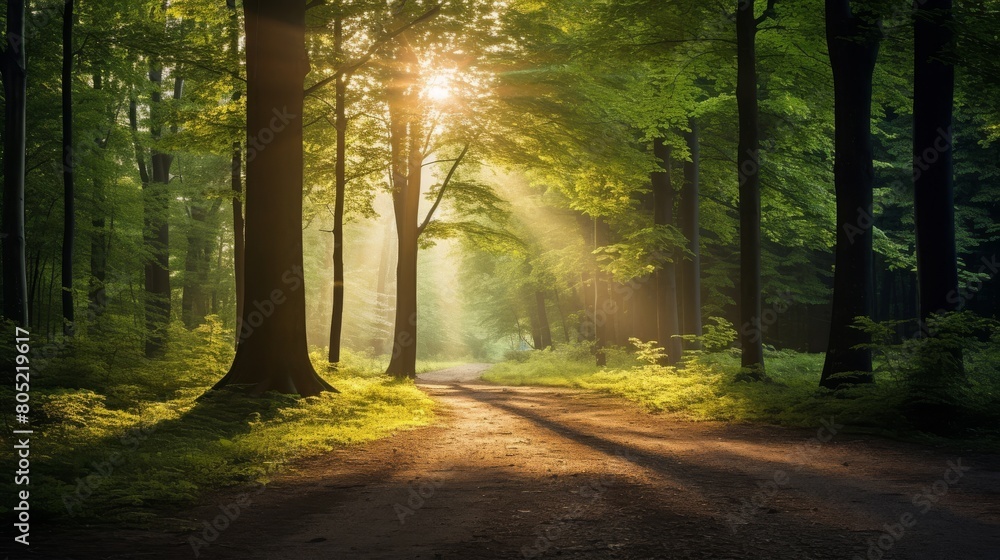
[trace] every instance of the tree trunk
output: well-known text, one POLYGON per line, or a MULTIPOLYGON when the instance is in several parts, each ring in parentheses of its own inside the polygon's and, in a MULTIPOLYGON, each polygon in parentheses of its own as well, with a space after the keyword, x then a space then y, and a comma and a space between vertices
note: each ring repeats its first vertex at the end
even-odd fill
POLYGON ((238 347, 243 329, 244 304, 245 300, 245 227, 243 210, 242 165, 242 143, 236 140, 233 144, 231 183, 233 194, 232 203, 234 238, 234 265, 236 308, 236 346, 238 347))
POLYGON ((214 250, 217 227, 216 217, 221 205, 216 202, 209 209, 195 203, 189 209, 191 224, 188 234, 188 245, 185 257, 185 269, 182 299, 182 319, 187 329, 194 329, 203 323, 211 308, 210 286, 211 258, 214 250))
POLYGON ((834 79, 835 105, 835 156, 834 173, 837 207, 837 222, 833 302, 828 349, 820 383, 824 387, 834 388, 845 383, 871 382, 872 360, 871 351, 854 347, 871 341, 868 336, 853 326, 857 316, 871 317, 874 289, 872 239, 872 222, 874 174, 872 145, 870 129, 872 94, 872 78, 878 52, 880 37, 877 21, 853 15, 849 0, 826 0, 827 39, 834 79))
POLYGON ((5 99, 4 144, 4 182, 2 228, 3 270, 3 317, 23 327, 28 328, 28 304, 25 247, 25 216, 24 207, 26 120, 25 5, 24 0, 8 0, 6 18, 7 26, 7 44, 3 52, 2 71, 5 99))
POLYGON ((64 335, 71 337, 74 333, 73 261, 75 238, 75 162, 73 144, 73 97, 72 93, 73 73, 73 39, 74 17, 74 0, 65 0, 63 17, 62 99, 63 180, 64 184, 64 222, 61 268, 63 331, 64 335))
POLYGON ((246 261, 245 296, 248 303, 244 307, 242 339, 229 372, 215 387, 233 386, 248 388, 254 395, 270 391, 311 396, 333 388, 317 375, 309 359, 306 336, 305 295, 303 276, 302 203, 303 173, 303 87, 308 65, 305 55, 305 1, 289 3, 279 0, 262 0, 244 3, 246 27, 248 145, 260 147, 247 155, 246 200, 246 261))
POLYGON ((528 316, 530 324, 532 340, 532 348, 536 350, 543 350, 544 348, 542 340, 540 325, 538 317, 537 310, 533 310, 529 305, 529 311, 528 316))
POLYGON ((391 297, 387 285, 391 274, 390 268, 390 256, 393 251, 392 243, 393 237, 390 231, 391 223, 387 221, 385 229, 379 263, 378 274, 376 281, 375 323, 373 327, 373 334, 370 344, 375 355, 382 355, 386 350, 388 333, 384 331, 384 327, 391 318, 391 297))
MULTIPOLYGON (((173 159, 172 155, 160 152, 154 148, 151 154, 151 173, 144 185, 144 243, 150 255, 144 267, 144 284, 146 296, 146 331, 145 354, 148 358, 161 356, 166 342, 166 332, 171 312, 171 299, 169 256, 169 192, 170 170, 173 159)), ((162 135, 162 94, 160 90, 162 82, 163 66, 155 61, 150 71, 149 77, 154 86, 150 111, 151 124, 150 129, 152 139, 155 143, 162 135)), ((183 81, 178 76, 175 80, 175 99, 182 95, 183 81)))
MULTIPOLYGON (((328 360, 330 364, 339 364, 341 357, 341 345, 345 299, 344 286, 344 212, 346 188, 346 133, 347 129, 346 110, 346 79, 343 73, 339 73, 335 85, 335 125, 337 138, 336 143, 335 200, 333 234, 334 239, 333 262, 334 279, 333 294, 333 305, 330 332, 328 360)), ((343 16, 338 14, 335 20, 335 50, 340 60, 343 60, 343 16)))
POLYGON ((562 306, 561 300, 558 289, 554 289, 552 293, 555 301, 556 308, 559 313, 560 318, 560 322, 564 336, 564 342, 568 345, 571 341, 566 316, 562 306))
POLYGON ((740 251, 740 322, 739 337, 742 350, 742 366, 749 371, 749 378, 760 378, 765 375, 762 342, 761 316, 762 312, 761 277, 761 205, 759 163, 758 86, 755 49, 757 26, 754 0, 741 0, 736 15, 737 41, 737 84, 736 91, 739 119, 738 164, 739 179, 740 251))
MULTIPOLYGON (((656 274, 657 341, 667 352, 666 364, 675 365, 680 360, 682 352, 680 340, 675 335, 679 334, 676 277, 676 265, 666 257, 661 262, 656 274)), ((651 177, 654 200, 654 224, 662 226, 673 225, 674 207, 674 193, 671 177, 671 150, 662 138, 654 139, 653 150, 657 165, 661 167, 662 171, 653 172, 651 177)))
POLYGON ((544 292, 540 290, 536 290, 536 315, 538 323, 540 339, 539 338, 540 349, 548 348, 553 346, 550 325, 547 317, 545 296, 544 292))
MULTIPOLYGON (((108 254, 108 233, 106 229, 106 219, 104 215, 106 204, 106 196, 104 184, 98 172, 93 177, 94 214, 91 220, 92 232, 90 243, 90 276, 88 288, 89 317, 94 320, 102 315, 106 306, 106 290, 105 286, 108 254)), ((99 70, 93 73, 93 89, 98 92, 103 86, 102 76, 99 70)), ((102 151, 106 150, 108 143, 107 136, 103 139, 95 139, 96 147, 102 151)), ((109 127, 114 127, 113 115, 109 127)))
MULTIPOLYGON (((700 265, 700 154, 699 133, 697 121, 693 117, 688 120, 690 130, 685 136, 691 159, 684 164, 684 184, 681 192, 679 208, 679 220, 682 234, 688 239, 688 250, 692 253, 692 257, 685 257, 680 266, 682 317, 682 334, 702 336, 700 265)), ((699 343, 693 342, 687 346, 692 349, 699 349, 699 343)))
MULTIPOLYGON (((242 177, 243 157, 242 142, 236 139, 233 143, 231 170, 231 180, 234 239, 234 270, 236 305, 236 317, 235 344, 238 348, 243 328, 245 278, 245 232, 243 208, 243 194, 242 177)), ((227 0, 227 6, 231 10, 230 21, 230 47, 231 63, 234 67, 238 67, 240 62, 239 49, 240 32, 237 8, 235 0, 227 0)), ((238 101, 242 95, 238 84, 233 96, 233 102, 238 101)))
POLYGON ((596 330, 596 326, 593 320, 595 316, 594 311, 595 292, 593 283, 589 272, 583 271, 581 274, 581 288, 580 292, 583 298, 582 305, 583 316, 581 318, 579 329, 580 329, 579 336, 581 341, 586 340, 591 341, 595 340, 596 330))
POLYGON ((423 129, 416 94, 406 92, 407 87, 415 83, 419 64, 404 35, 397 48, 396 63, 388 96, 390 112, 390 144, 392 155, 392 194, 398 242, 397 282, 396 307, 391 356, 387 374, 397 378, 415 378, 417 319, 417 271, 419 226, 418 221, 421 181, 423 129))
MULTIPOLYGON (((594 333, 594 346, 596 365, 601 366, 606 365, 606 354, 604 350, 608 345, 609 324, 614 318, 609 314, 608 295, 608 283, 605 279, 605 274, 595 262, 593 288, 593 313, 592 317, 594 333)), ((594 250, 608 244, 608 238, 607 225, 599 218, 593 218, 593 246, 594 250)))
POLYGON ((953 65, 947 61, 953 47, 952 14, 952 0, 928 0, 916 3, 914 27, 915 56, 914 77, 914 167, 916 247, 920 320, 925 321, 933 314, 957 310, 959 301, 955 235, 952 120, 955 78, 953 65))

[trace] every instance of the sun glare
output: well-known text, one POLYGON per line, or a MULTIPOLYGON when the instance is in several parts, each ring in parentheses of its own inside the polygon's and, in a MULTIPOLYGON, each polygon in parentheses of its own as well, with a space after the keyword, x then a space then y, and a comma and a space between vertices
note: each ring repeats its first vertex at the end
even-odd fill
POLYGON ((437 73, 428 77, 423 92, 424 97, 433 103, 440 103, 451 99, 453 95, 451 84, 452 79, 450 75, 443 73, 437 73))
POLYGON ((425 90, 425 94, 428 99, 435 102, 440 102, 448 100, 452 94, 450 88, 444 85, 434 84, 436 85, 429 85, 425 90))

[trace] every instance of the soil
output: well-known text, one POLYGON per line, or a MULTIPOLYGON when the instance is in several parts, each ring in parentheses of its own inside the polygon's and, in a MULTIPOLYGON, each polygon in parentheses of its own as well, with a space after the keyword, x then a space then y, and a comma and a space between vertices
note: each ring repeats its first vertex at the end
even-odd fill
POLYGON ((507 387, 485 384, 477 379, 486 366, 473 364, 420 376, 419 385, 440 403, 438 421, 431 427, 399 432, 392 437, 300 461, 264 488, 215 495, 206 505, 184 513, 181 519, 202 529, 182 532, 82 529, 58 537, 56 554, 34 546, 28 558, 103 559, 494 559, 533 558, 584 559, 855 559, 1000 560, 1000 454, 933 448, 850 432, 831 419, 811 430, 687 421, 648 413, 623 400, 569 389, 507 387), (214 520, 222 530, 204 528, 214 520))

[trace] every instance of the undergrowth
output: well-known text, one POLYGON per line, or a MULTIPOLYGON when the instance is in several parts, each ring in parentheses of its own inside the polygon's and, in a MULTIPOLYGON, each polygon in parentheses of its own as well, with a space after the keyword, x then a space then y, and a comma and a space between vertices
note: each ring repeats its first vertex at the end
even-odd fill
MULTIPOLYGON (((279 394, 251 397, 228 391, 212 392, 207 390, 224 375, 231 361, 233 333, 211 318, 206 324, 191 332, 178 325, 171 334, 171 345, 163 359, 150 363, 133 351, 97 337, 78 337, 71 354, 33 364, 31 400, 32 427, 30 489, 32 518, 94 520, 144 524, 166 510, 193 505, 205 492, 241 485, 264 483, 292 459, 324 452, 334 447, 379 439, 397 430, 426 425, 434 418, 433 402, 410 381, 395 381, 383 375, 385 361, 347 351, 338 371, 328 367, 320 350, 311 355, 318 373, 340 391, 303 399, 279 394)), ((12 446, 12 419, 5 417, 4 446, 12 446)), ((13 478, 0 482, 0 492, 14 496, 13 478)), ((11 402, 9 388, 4 388, 3 402, 11 402)), ((438 364, 422 364, 421 370, 437 368, 438 364)))
MULTIPOLYGON (((835 418, 838 423, 890 434, 915 433, 926 428, 913 413, 911 404, 926 388, 926 356, 936 351, 942 340, 913 340, 900 344, 886 343, 876 349, 876 383, 844 387, 834 391, 818 386, 825 356, 770 348, 765 351, 766 382, 741 382, 740 351, 733 349, 705 353, 696 352, 679 367, 652 365, 657 352, 647 344, 639 342, 635 354, 619 349, 606 367, 598 367, 587 346, 565 346, 552 350, 529 352, 493 366, 483 378, 497 384, 573 387, 619 396, 637 403, 652 412, 668 412, 689 420, 762 423, 806 427, 817 426, 821 419, 835 418)), ((989 440, 1000 439, 1000 375, 997 370, 1000 359, 1000 341, 994 329, 991 337, 982 322, 974 324, 987 331, 979 340, 966 333, 963 378, 946 386, 952 413, 963 420, 946 426, 948 436, 989 440)), ((972 324, 968 318, 948 323, 956 329, 955 323, 972 324)), ((938 331, 945 333, 946 324, 938 323, 938 331)))

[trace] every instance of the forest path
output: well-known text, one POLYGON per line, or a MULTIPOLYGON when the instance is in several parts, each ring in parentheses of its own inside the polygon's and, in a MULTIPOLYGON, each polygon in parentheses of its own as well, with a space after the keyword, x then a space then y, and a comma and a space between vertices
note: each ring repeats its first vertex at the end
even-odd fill
MULTIPOLYGON (((485 366, 469 365, 421 376, 419 384, 440 403, 439 422, 431 427, 397 433, 394 437, 305 460, 252 496, 226 528, 197 549, 199 559, 426 559, 589 558, 838 559, 871 558, 1000 560, 1000 455, 938 450, 839 431, 825 443, 810 442, 810 438, 828 439, 829 426, 809 430, 683 422, 664 415, 651 415, 619 399, 566 389, 500 387, 477 381, 485 366), (927 489, 936 501, 925 507, 911 501, 927 489), (884 555, 868 554, 869 541, 890 549, 884 555), (960 477, 948 465, 959 465, 960 477)), ((193 558, 202 532, 158 534, 122 531, 101 536, 90 552, 63 558, 193 558)), ((216 496, 214 503, 187 513, 200 525, 240 501, 236 494, 216 496)))

